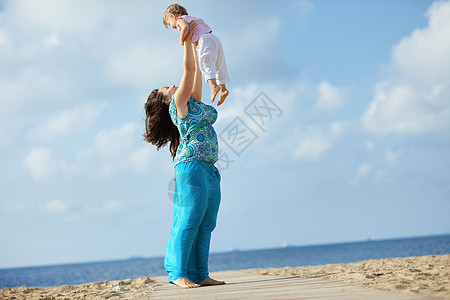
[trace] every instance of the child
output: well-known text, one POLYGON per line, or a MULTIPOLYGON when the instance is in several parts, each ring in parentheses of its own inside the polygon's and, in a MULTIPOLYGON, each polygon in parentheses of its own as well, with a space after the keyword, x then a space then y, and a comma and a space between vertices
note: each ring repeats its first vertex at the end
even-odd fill
POLYGON ((191 42, 196 45, 200 69, 211 88, 211 101, 212 103, 220 90, 218 105, 221 105, 229 93, 225 85, 230 81, 227 70, 223 49, 220 40, 213 34, 211 29, 202 19, 189 16, 185 8, 178 4, 172 4, 165 11, 163 19, 163 23, 167 29, 169 25, 174 29, 180 30, 180 44, 184 45, 185 38, 189 29, 188 24, 193 19, 197 24, 197 28, 191 37, 191 42))

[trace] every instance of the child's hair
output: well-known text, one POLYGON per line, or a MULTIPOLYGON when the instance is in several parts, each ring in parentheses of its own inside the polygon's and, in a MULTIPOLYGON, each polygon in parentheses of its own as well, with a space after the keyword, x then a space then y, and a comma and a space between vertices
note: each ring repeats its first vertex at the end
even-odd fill
POLYGON ((175 4, 171 4, 166 10, 163 17, 163 23, 166 28, 168 28, 169 24, 168 20, 169 20, 170 15, 173 14, 179 16, 188 15, 187 10, 182 6, 176 3, 175 4))

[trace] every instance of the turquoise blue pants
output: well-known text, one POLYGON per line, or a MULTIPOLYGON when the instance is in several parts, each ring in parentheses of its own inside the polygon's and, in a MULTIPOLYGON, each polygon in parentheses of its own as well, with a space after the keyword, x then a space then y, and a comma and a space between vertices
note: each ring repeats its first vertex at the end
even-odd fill
POLYGON ((208 263, 211 234, 215 227, 221 197, 220 186, 220 175, 218 170, 213 163, 202 161, 193 161, 176 164, 175 168, 175 183, 172 227, 166 248, 164 264, 165 268, 168 273, 169 283, 177 279, 186 277, 195 283, 198 283, 209 277, 208 267, 208 263))

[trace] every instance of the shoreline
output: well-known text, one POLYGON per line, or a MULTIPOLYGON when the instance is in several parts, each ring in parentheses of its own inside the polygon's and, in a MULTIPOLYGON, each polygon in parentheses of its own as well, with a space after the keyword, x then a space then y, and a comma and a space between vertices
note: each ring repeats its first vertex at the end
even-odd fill
MULTIPOLYGON (((298 276, 302 278, 320 278, 335 281, 340 281, 353 285, 402 293, 427 295, 442 299, 450 299, 450 254, 443 255, 430 255, 424 256, 378 259, 368 260, 352 263, 331 264, 325 265, 276 268, 268 268, 248 269, 240 270, 250 274, 278 276, 298 276)), ((77 285, 66 285, 40 288, 23 286, 12 288, 7 288, 0 290, 0 299, 21 299, 25 300, 38 299, 141 299, 150 297, 157 285, 157 281, 148 277, 140 277, 142 278, 88 283, 77 285)))

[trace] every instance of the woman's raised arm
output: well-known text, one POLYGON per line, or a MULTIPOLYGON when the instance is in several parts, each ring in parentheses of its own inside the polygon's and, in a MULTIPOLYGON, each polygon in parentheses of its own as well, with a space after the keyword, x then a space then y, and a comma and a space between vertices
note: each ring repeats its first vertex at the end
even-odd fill
POLYGON ((202 75, 201 71, 199 67, 199 63, 197 55, 196 48, 194 44, 192 44, 193 49, 194 53, 195 65, 195 73, 194 78, 193 89, 191 95, 194 98, 201 101, 202 95, 202 75))
POLYGON ((195 74, 196 69, 195 54, 190 38, 192 34, 195 30, 197 26, 196 23, 191 21, 189 24, 189 31, 184 42, 183 74, 178 88, 174 96, 177 113, 178 117, 183 118, 187 116, 188 112, 188 108, 187 103, 193 91, 195 74))

